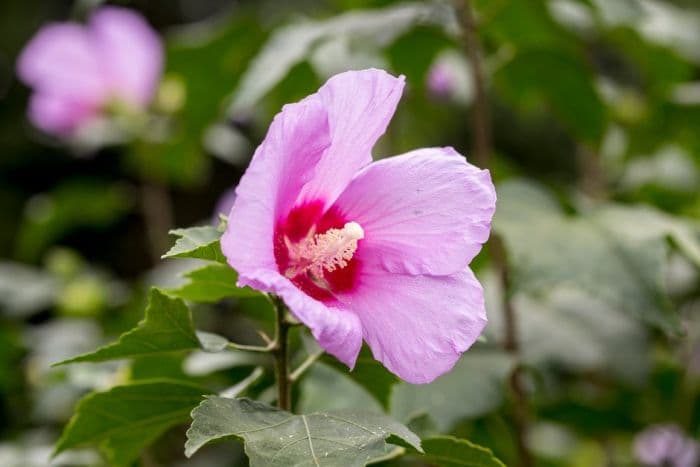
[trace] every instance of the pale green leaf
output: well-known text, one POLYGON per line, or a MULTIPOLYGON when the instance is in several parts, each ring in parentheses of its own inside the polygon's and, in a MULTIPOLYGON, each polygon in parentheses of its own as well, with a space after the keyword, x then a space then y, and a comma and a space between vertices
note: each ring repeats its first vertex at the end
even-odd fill
MULTIPOLYGON (((665 290, 664 274, 669 248, 666 239, 658 236, 640 236, 636 239, 608 226, 610 221, 604 222, 594 213, 567 217, 546 192, 535 185, 517 181, 499 185, 499 207, 494 222, 494 227, 504 240, 513 272, 513 282, 515 289, 541 294, 548 294, 554 286, 567 286, 586 293, 593 297, 659 328, 670 334, 677 334, 680 330, 679 318, 671 306, 665 290)), ((628 217, 618 221, 631 223, 628 217)))
POLYGON ((209 397, 192 412, 193 422, 187 433, 188 440, 185 446, 186 455, 190 456, 207 443, 233 437, 243 439, 251 467, 333 466, 344 467, 364 466, 373 459, 384 458, 401 448, 387 444, 387 438, 396 438, 420 451, 420 439, 404 426, 383 415, 369 412, 342 410, 304 415, 295 415, 252 400, 209 397))
POLYGON ((449 431, 459 422, 465 419, 481 416, 497 408, 503 401, 506 380, 513 366, 514 360, 504 352, 472 350, 463 355, 452 371, 446 374, 429 384, 423 385, 413 385, 406 383, 401 383, 394 386, 391 401, 391 414, 400 421, 408 422, 416 418, 427 415, 441 432, 449 431))
POLYGON ((178 237, 174 246, 161 257, 166 258, 193 258, 220 262, 225 264, 226 260, 221 251, 219 242, 222 232, 217 228, 210 226, 202 226, 171 230, 169 233, 178 237))

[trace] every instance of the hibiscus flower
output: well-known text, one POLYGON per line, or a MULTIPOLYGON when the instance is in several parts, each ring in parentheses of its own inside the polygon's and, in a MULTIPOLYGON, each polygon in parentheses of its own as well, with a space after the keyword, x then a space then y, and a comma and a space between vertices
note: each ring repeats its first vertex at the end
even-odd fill
POLYGON ((411 383, 427 383, 451 369, 461 355, 477 340, 487 322, 482 287, 468 266, 489 236, 496 198, 489 171, 477 169, 452 148, 426 148, 374 162, 370 151, 387 127, 402 94, 405 81, 378 69, 346 72, 332 77, 320 90, 297 103, 286 105, 275 118, 240 182, 221 245, 230 265, 238 271, 240 284, 280 296, 296 318, 309 327, 322 348, 352 368, 365 339, 376 359, 398 376, 411 383))

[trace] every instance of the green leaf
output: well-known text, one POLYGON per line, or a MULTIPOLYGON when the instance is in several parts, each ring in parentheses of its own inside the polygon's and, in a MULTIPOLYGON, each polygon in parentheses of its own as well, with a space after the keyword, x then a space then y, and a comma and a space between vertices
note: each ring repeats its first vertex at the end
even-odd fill
POLYGON ((239 82, 230 111, 234 114, 254 107, 259 100, 284 79, 292 68, 306 59, 324 43, 331 39, 336 40, 346 39, 355 43, 369 43, 376 47, 387 45, 417 24, 441 25, 453 32, 456 28, 456 22, 451 9, 436 2, 432 4, 414 3, 402 4, 374 10, 355 10, 321 21, 304 21, 281 28, 272 36, 251 63, 239 82))
POLYGON ((424 451, 424 455, 420 457, 429 463, 443 467, 506 467, 503 463, 495 457, 490 449, 471 443, 470 441, 449 436, 437 436, 421 440, 424 451))
MULTIPOLYGON (((494 227, 504 239, 513 271, 514 288, 536 294, 547 294, 556 286, 567 286, 585 293, 663 330, 669 334, 678 334, 681 328, 678 316, 671 306, 665 290, 664 273, 669 248, 666 239, 658 236, 641 236, 634 238, 609 227, 596 213, 567 217, 547 192, 532 184, 516 181, 499 185, 499 208, 494 220, 494 227)), ((620 222, 630 222, 620 217, 620 222)))
POLYGON ((169 428, 186 422, 191 411, 209 391, 195 385, 165 380, 155 380, 124 386, 117 386, 105 392, 92 393, 83 398, 78 404, 75 415, 71 418, 55 448, 54 454, 78 447, 97 444, 111 465, 126 466, 136 459, 142 449, 154 441, 169 428))
POLYGON ((243 298, 256 296, 260 293, 248 287, 240 288, 236 286, 238 275, 235 270, 226 264, 212 263, 186 273, 184 275, 190 282, 177 288, 168 290, 168 294, 182 299, 205 303, 211 303, 219 301, 225 298, 234 297, 243 298))
POLYGON ((57 363, 57 365, 79 362, 98 362, 110 360, 132 358, 162 353, 196 349, 201 348, 210 351, 221 351, 226 345, 226 340, 222 337, 208 333, 195 333, 190 312, 187 306, 179 299, 170 298, 154 287, 151 292, 144 319, 133 329, 120 336, 118 341, 102 347, 93 352, 77 356, 57 363))
POLYGON ((323 357, 325 362, 340 370, 370 393, 385 408, 389 407, 389 402, 392 386, 400 381, 398 378, 387 370, 383 365, 373 358, 370 350, 365 346, 363 346, 353 370, 347 373, 347 367, 336 359, 328 355, 323 357))
POLYGON ((185 452, 188 457, 209 442, 234 437, 243 439, 251 467, 287 467, 304 465, 349 467, 366 465, 368 461, 384 458, 400 449, 386 443, 386 439, 393 436, 422 452, 419 438, 404 426, 383 415, 346 410, 332 411, 307 415, 295 415, 249 399, 229 399, 218 397, 209 397, 192 412, 193 422, 187 433, 185 452))
POLYGON ((427 415, 441 432, 450 431, 456 424, 464 419, 477 417, 486 414, 500 405, 503 400, 505 381, 513 366, 513 358, 503 352, 473 350, 464 354, 453 370, 430 384, 416 385, 401 383, 395 386, 391 397, 391 414, 399 420, 407 422, 420 416, 427 415))
POLYGON ((169 233, 178 237, 174 246, 161 257, 164 258, 191 258, 215 261, 222 263, 227 262, 221 251, 219 240, 222 234, 220 230, 211 226, 203 226, 201 227, 195 227, 171 230, 169 233))

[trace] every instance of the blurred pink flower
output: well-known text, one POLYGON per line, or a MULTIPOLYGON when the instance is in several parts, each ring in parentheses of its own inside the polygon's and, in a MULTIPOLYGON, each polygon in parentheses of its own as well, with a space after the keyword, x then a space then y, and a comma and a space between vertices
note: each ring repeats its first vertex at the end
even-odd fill
POLYGON ((486 324, 483 289, 468 266, 489 236, 496 198, 489 172, 470 165, 453 148, 425 148, 373 163, 371 150, 388 125, 403 91, 404 81, 379 70, 350 71, 332 77, 318 92, 294 104, 286 105, 276 117, 240 183, 221 246, 229 262, 239 273, 239 284, 280 295, 296 318, 309 326, 322 348, 352 368, 365 338, 375 358, 405 381, 426 384, 452 368, 461 354, 475 342, 486 324))
POLYGON ((633 447, 636 459, 645 466, 672 467, 698 467, 700 463, 700 444, 684 435, 680 428, 675 425, 655 425, 645 430, 636 436, 633 447))
POLYGON ((453 72, 447 64, 443 62, 435 62, 429 70, 427 80, 427 85, 431 96, 440 99, 447 99, 453 96, 456 87, 455 78, 453 72))
POLYGON ((20 55, 17 66, 19 77, 34 90, 28 110, 30 120, 38 127, 46 132, 60 136, 69 136, 78 128, 101 114, 107 105, 115 101, 139 109, 146 107, 152 99, 160 80, 163 64, 163 49, 158 35, 140 15, 127 9, 115 7, 102 7, 92 14, 87 25, 71 22, 47 24, 32 38, 20 55))

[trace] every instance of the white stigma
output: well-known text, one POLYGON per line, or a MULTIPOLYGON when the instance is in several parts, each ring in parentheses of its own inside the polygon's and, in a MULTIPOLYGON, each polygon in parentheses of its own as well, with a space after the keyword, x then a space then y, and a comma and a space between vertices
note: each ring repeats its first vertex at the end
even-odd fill
POLYGON ((305 239, 297 244, 292 244, 286 240, 292 266, 285 274, 289 277, 293 277, 302 272, 309 272, 317 278, 322 278, 324 270, 329 272, 346 267, 357 249, 358 241, 364 238, 364 229, 356 222, 348 222, 340 229, 330 229, 322 234, 316 234, 305 239))

